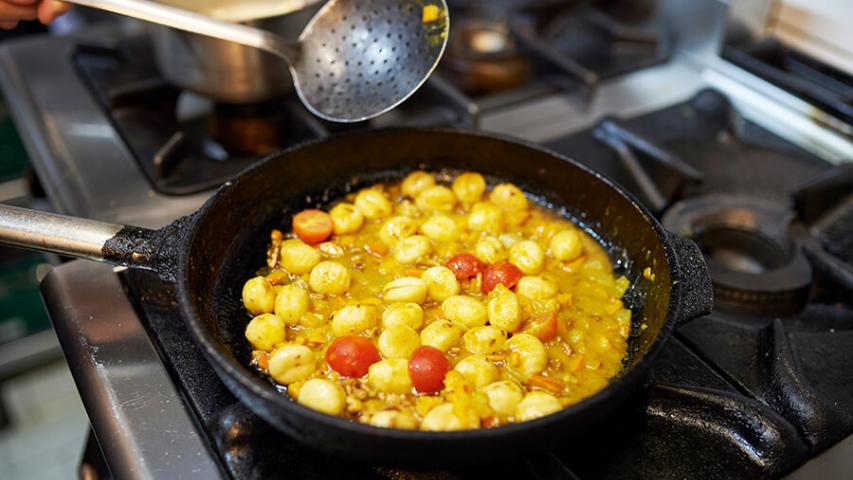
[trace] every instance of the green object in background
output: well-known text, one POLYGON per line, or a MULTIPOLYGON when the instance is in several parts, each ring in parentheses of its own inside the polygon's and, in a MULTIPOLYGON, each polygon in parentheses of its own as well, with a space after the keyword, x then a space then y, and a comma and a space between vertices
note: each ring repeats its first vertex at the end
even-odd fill
MULTIPOLYGON (((2 247, 0 251, 0 344, 5 343, 50 328, 49 318, 43 306, 39 290, 39 277, 36 272, 41 268, 48 268, 44 255, 17 249, 2 247)), ((0 103, 0 182, 21 178, 26 172, 28 161, 27 153, 18 135, 15 127, 4 106, 0 103)))
POLYGON ((0 262, 0 344, 50 328, 50 321, 45 311, 39 291, 39 284, 37 272, 41 269, 48 268, 43 256, 39 254, 21 251, 15 251, 13 256, 8 254, 14 252, 10 249, 6 249, 3 256, 7 257, 0 262))
POLYGON ((21 177, 25 172, 28 159, 26 151, 18 135, 14 125, 11 119, 7 114, 4 107, 0 106, 0 182, 21 177))

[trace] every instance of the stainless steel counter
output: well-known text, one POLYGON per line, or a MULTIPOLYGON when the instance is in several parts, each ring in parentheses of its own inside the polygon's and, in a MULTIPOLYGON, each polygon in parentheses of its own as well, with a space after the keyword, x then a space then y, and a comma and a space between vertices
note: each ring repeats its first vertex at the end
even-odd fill
POLYGON ((102 449, 113 475, 120 479, 181 478, 212 479, 221 475, 218 465, 197 430, 188 408, 184 404, 111 266, 79 260, 57 267, 48 274, 42 284, 42 294, 99 444, 110 446, 102 449))

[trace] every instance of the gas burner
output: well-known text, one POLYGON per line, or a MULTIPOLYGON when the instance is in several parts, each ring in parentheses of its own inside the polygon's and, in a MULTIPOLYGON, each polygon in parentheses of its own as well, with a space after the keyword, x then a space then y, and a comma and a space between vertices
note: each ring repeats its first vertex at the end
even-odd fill
POLYGON ((115 48, 80 46, 73 57, 75 66, 91 91, 95 93, 102 108, 145 174, 154 190, 169 195, 187 195, 217 187, 263 156, 291 145, 327 134, 326 129, 292 100, 278 99, 259 105, 239 106, 215 104, 208 99, 181 90, 165 82, 155 69, 147 39, 132 37, 117 44, 115 48))
POLYGON ((791 238, 788 227, 794 216, 793 212, 784 206, 762 198, 743 195, 711 194, 684 200, 675 204, 663 217, 662 222, 666 229, 693 237, 706 256, 714 287, 715 304, 736 311, 777 314, 798 312, 805 305, 812 281, 812 269, 795 240, 791 238))
POLYGON ((531 63, 520 49, 507 24, 502 21, 463 17, 463 19, 455 21, 443 63, 443 69, 462 91, 470 95, 480 95, 509 90, 522 86, 528 82, 531 76, 531 63))
POLYGON ((230 153, 236 155, 244 155, 265 156, 281 149, 281 139, 287 136, 286 130, 290 119, 278 102, 261 104, 243 105, 215 104, 210 119, 210 135, 215 139, 230 153))

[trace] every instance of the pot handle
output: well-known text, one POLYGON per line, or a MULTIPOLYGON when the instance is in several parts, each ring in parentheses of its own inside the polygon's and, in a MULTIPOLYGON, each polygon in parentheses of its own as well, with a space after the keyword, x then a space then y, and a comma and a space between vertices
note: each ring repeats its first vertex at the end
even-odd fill
POLYGON ((673 290, 678 294, 679 306, 677 317, 679 323, 684 323, 698 317, 710 314, 713 306, 713 288, 708 268, 703 255, 697 244, 691 239, 672 233, 668 233, 669 240, 673 248, 678 276, 673 285, 673 290))
POLYGON ((153 230, 72 217, 0 204, 0 243, 35 250, 52 252, 77 258, 89 259, 126 267, 155 271, 163 278, 174 280, 176 270, 175 249, 162 248, 170 239, 179 238, 170 231, 180 227, 180 221, 162 230, 153 230))

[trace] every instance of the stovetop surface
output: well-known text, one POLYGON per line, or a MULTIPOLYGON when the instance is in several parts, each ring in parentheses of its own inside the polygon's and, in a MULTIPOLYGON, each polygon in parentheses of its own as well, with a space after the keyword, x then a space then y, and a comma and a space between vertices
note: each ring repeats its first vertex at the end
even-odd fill
MULTIPOLYGON (((173 287, 144 272, 125 272, 120 279, 137 311, 121 318, 145 329, 139 344, 153 342, 159 356, 131 357, 122 336, 104 337, 115 302, 97 302, 98 287, 127 302, 110 271, 89 295, 95 316, 68 323, 64 340, 83 349, 72 363, 68 345, 64 346, 89 409, 113 409, 115 425, 98 432, 100 442, 131 472, 145 471, 145 465, 178 467, 168 455, 179 451, 162 443, 176 433, 150 431, 175 419, 165 416, 155 423, 139 412, 160 406, 173 413, 176 409, 163 378, 147 393, 131 380, 148 371, 170 377, 182 401, 180 417, 190 416, 196 428, 186 427, 183 452, 208 453, 222 471, 235 478, 319 477, 334 478, 504 478, 778 478, 853 432, 853 358, 853 315, 849 306, 853 276, 839 260, 853 258, 849 234, 853 229, 853 209, 821 215, 799 230, 815 230, 821 235, 808 259, 798 249, 800 238, 785 228, 767 228, 767 219, 788 221, 795 216, 791 196, 806 180, 833 167, 809 151, 836 160, 850 156, 851 144, 834 133, 825 133, 818 113, 720 62, 710 45, 716 45, 725 11, 722 2, 667 3, 674 16, 670 30, 658 35, 595 17, 581 25, 617 47, 591 59, 570 50, 577 42, 556 17, 544 35, 530 35, 523 24, 507 23, 534 65, 534 82, 519 89, 476 96, 465 95, 448 79, 435 74, 409 102, 368 125, 453 125, 482 128, 541 142, 614 178, 667 223, 692 226, 690 212, 713 210, 719 191, 734 199, 733 208, 770 205, 748 247, 775 245, 770 254, 746 259, 729 250, 731 239, 688 230, 679 233, 700 235, 714 272, 733 266, 769 273, 780 262, 792 265, 786 288, 768 292, 768 275, 746 276, 728 273, 720 284, 716 312, 679 328, 656 365, 647 388, 592 430, 558 448, 518 464, 497 466, 491 471, 413 472, 341 461, 309 449, 273 429, 234 398, 203 359, 176 312, 173 287), (696 92, 709 84, 726 91, 696 92), (103 393, 114 387, 116 406, 103 393), (86 378, 88 368, 107 380, 86 378), (797 147, 767 129, 810 149, 797 147)), ((157 76, 144 44, 138 51, 125 35, 93 33, 72 43, 47 37, 0 49, 0 80, 15 106, 40 177, 54 202, 66 213, 154 227, 195 209, 218 182, 258 156, 227 156, 210 134, 209 123, 221 119, 209 108, 188 121, 175 114, 184 97, 157 76), (195 161, 182 162, 188 151, 195 161)), ((328 134, 329 126, 300 119, 297 131, 284 131, 287 144, 328 134)), ((50 286, 57 298, 75 300, 76 268, 50 286)), ((50 310, 55 322, 83 310, 57 300, 50 310)), ((215 468, 183 472, 203 476, 215 468)), ((105 421, 90 410, 94 426, 105 421)), ((285 102, 281 111, 300 116, 285 102)), ((755 218, 737 214, 737 222, 755 218)))
MULTIPOLYGON (((235 478, 323 477, 330 478, 474 478, 488 475, 521 478, 778 478, 853 432, 853 355, 853 307, 820 293, 821 282, 832 280, 817 278, 806 308, 771 314, 718 306, 712 314, 679 327, 654 369, 647 389, 626 404, 606 421, 555 450, 514 465, 495 465, 495 470, 411 472, 384 466, 369 466, 334 459, 305 447, 275 430, 235 399, 218 379, 187 334, 177 311, 173 288, 147 273, 127 272, 122 278, 181 393, 192 408, 212 450, 225 470, 235 478)), ((714 192, 747 193, 791 209, 790 194, 806 179, 832 166, 741 118, 720 93, 708 90, 681 104, 635 118, 605 120, 594 128, 551 143, 550 147, 603 171, 643 198, 661 201, 656 210, 661 213, 682 202, 714 192), (653 172, 658 185, 641 187, 633 176, 619 175, 633 159, 633 173, 653 172)))

